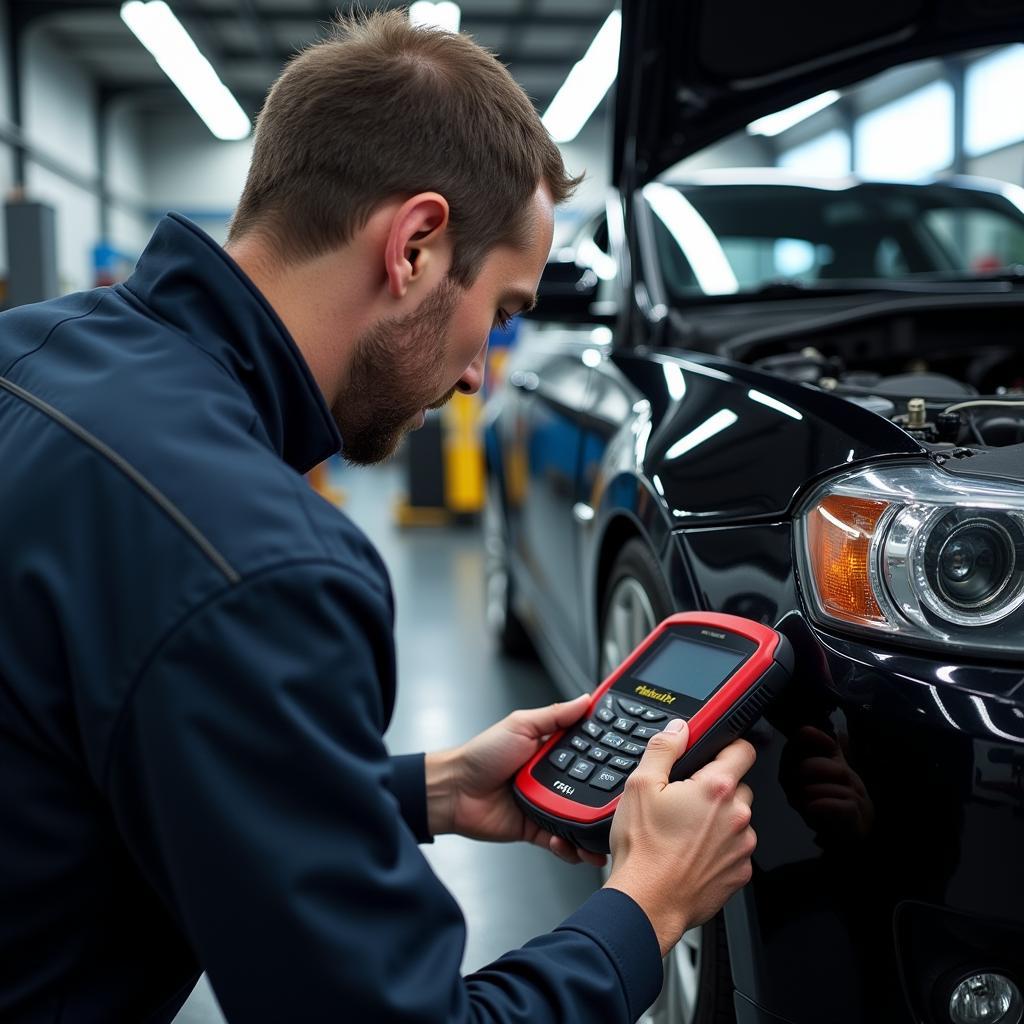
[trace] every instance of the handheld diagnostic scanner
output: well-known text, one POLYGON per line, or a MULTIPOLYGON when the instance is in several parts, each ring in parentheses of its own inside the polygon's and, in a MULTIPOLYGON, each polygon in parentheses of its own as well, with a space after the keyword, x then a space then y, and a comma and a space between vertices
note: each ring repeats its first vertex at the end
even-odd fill
POLYGON ((774 629, 735 615, 687 611, 666 618, 596 690, 587 712, 577 724, 552 736, 515 777, 514 796, 526 815, 547 830, 593 852, 608 852, 611 821, 628 774, 636 767, 648 740, 675 718, 688 720, 689 745, 670 773, 673 781, 688 777, 708 763, 734 739, 744 734, 791 677, 794 656, 788 640, 774 629))

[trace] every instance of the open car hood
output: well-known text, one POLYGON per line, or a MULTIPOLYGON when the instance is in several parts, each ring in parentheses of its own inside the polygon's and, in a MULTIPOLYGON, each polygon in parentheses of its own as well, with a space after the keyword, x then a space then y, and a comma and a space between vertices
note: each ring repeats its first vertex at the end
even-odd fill
POLYGON ((1024 0, 864 0, 845 8, 815 0, 624 0, 613 148, 613 180, 627 193, 687 156, 761 117, 833 88, 840 88, 896 65, 947 53, 1024 39, 1024 0))

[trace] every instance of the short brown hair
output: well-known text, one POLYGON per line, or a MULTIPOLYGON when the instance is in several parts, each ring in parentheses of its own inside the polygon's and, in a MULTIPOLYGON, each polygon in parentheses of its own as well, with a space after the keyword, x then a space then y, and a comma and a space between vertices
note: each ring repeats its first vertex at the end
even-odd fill
POLYGON ((463 35, 411 26, 404 10, 339 16, 330 35, 293 58, 270 91, 259 116, 250 169, 229 233, 229 242, 252 229, 269 232, 286 258, 309 259, 347 242, 380 203, 394 196, 435 190, 448 200, 454 253, 451 276, 463 286, 472 282, 486 254, 497 244, 519 242, 527 203, 543 181, 557 204, 570 196, 580 179, 568 176, 559 152, 522 89, 495 56, 463 35))

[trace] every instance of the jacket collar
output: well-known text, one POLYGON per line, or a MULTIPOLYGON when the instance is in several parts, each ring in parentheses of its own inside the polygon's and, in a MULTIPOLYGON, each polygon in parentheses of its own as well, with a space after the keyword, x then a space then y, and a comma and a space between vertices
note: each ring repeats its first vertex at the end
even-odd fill
POLYGON ((194 342, 224 366, 246 389, 276 451, 291 466, 302 474, 340 449, 341 439, 323 396, 295 342, 269 303, 226 251, 196 225, 173 212, 162 219, 137 264, 136 270, 123 286, 162 319, 183 331, 194 342))

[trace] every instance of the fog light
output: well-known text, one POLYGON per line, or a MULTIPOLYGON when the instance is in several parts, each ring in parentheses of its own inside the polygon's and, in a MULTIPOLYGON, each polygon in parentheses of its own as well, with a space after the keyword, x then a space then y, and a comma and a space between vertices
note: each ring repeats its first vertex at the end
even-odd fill
POLYGON ((994 973, 980 973, 964 979, 954 990, 950 998, 949 1014, 953 1024, 1020 1024, 1024 1007, 1020 990, 1008 977, 994 973))

